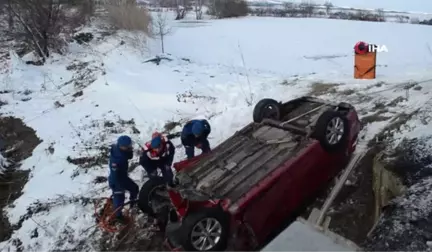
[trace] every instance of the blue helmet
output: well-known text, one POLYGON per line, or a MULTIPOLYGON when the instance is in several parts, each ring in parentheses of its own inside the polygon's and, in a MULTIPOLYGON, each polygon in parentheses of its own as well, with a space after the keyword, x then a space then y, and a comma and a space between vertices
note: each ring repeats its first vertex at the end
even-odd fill
POLYGON ((158 135, 154 137, 151 141, 151 148, 155 148, 155 149, 160 147, 162 143, 162 139, 160 135, 158 135))
POLYGON ((119 137, 117 141, 117 145, 120 146, 130 146, 132 144, 132 140, 129 136, 123 135, 119 137))
POLYGON ((204 129, 204 125, 202 121, 198 121, 194 122, 194 123, 192 127, 192 133, 195 135, 201 135, 203 133, 204 129))

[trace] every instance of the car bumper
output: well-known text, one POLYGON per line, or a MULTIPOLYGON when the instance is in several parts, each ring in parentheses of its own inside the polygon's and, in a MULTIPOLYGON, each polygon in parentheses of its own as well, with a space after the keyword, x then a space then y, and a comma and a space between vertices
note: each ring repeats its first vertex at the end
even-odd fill
POLYGON ((168 250, 173 251, 182 251, 182 247, 181 247, 179 238, 181 237, 181 222, 171 222, 167 224, 165 231, 166 238, 165 241, 165 246, 168 250))

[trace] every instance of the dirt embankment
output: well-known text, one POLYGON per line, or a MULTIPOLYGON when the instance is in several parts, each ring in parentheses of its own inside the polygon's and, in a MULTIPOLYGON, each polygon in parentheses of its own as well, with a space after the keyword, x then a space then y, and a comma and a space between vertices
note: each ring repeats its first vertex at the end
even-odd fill
POLYGON ((373 251, 430 251, 430 244, 432 239, 432 156, 430 153, 432 137, 427 137, 408 139, 404 139, 398 147, 384 155, 382 159, 383 165, 390 171, 400 178, 406 189, 403 194, 389 202, 383 209, 382 213, 375 227, 363 245, 366 250, 373 251))
POLYGON ((3 210, 3 208, 10 204, 21 195, 21 191, 28 180, 29 171, 19 170, 20 162, 25 159, 31 156, 34 148, 42 142, 36 135, 35 131, 24 124, 21 119, 19 119, 12 117, 0 117, 0 143, 1 141, 0 150, 11 164, 6 173, 0 176, 0 242, 7 240, 10 238, 13 231, 16 227, 11 226, 3 210))

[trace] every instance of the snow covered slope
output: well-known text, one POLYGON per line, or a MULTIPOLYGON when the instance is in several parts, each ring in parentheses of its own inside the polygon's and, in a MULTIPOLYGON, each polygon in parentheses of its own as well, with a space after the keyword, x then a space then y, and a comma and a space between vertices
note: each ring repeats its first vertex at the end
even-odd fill
MULTIPOLYGON (((13 55, 7 69, 2 71, 0 99, 8 103, 1 108, 2 112, 22 118, 26 124, 35 129, 43 141, 34 151, 33 156, 23 162, 22 169, 31 169, 31 177, 23 190, 23 195, 7 209, 10 222, 18 226, 11 239, 0 244, 2 251, 67 249, 94 250, 104 246, 97 241, 102 235, 94 226, 92 199, 110 195, 103 177, 107 175, 106 148, 121 134, 129 134, 140 144, 148 140, 153 130, 163 130, 167 122, 171 122, 174 131, 180 130, 181 123, 192 118, 207 117, 212 125, 211 144, 214 146, 251 121, 253 106, 260 98, 270 97, 280 100, 287 100, 306 94, 316 95, 335 100, 352 102, 364 117, 379 113, 381 120, 371 121, 364 130, 365 141, 372 138, 393 119, 403 113, 431 109, 429 92, 432 88, 430 68, 432 59, 428 44, 432 41, 431 27, 386 23, 372 23, 310 19, 243 18, 202 22, 198 24, 174 23, 174 33, 166 39, 165 49, 171 54, 157 66, 130 46, 129 42, 121 43, 122 36, 106 36, 102 32, 95 34, 96 38, 89 46, 71 44, 67 56, 54 56, 45 66, 30 66, 13 55), (359 40, 388 45, 389 53, 378 55, 378 79, 373 81, 353 80, 353 44, 359 40), (382 104, 388 105, 385 111, 380 108, 382 104), (407 81, 414 81, 408 87, 407 81)), ((151 41, 148 46, 152 55, 159 53, 159 41, 151 41)), ((141 185, 142 168, 132 170, 132 177, 141 185)), ((429 123, 417 126, 414 120, 410 129, 427 130, 429 123)), ((177 148, 176 160, 183 158, 183 148, 177 148)))

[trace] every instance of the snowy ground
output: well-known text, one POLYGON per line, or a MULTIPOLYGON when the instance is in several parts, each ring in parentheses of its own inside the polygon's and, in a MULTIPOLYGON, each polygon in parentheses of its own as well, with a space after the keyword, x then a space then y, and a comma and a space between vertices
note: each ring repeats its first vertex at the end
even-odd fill
MULTIPOLYGON (((432 62, 432 56, 428 45, 432 40, 431 27, 389 23, 372 23, 311 19, 244 18, 203 22, 197 24, 173 23, 174 33, 166 39, 166 50, 172 55, 158 65, 144 61, 159 52, 159 41, 150 41, 147 56, 126 44, 120 43, 121 36, 103 37, 100 33, 90 46, 71 45, 66 57, 55 56, 44 66, 27 65, 13 55, 6 70, 1 76, 0 99, 8 104, 1 107, 3 113, 22 118, 26 124, 34 129, 43 141, 33 152, 33 156, 24 161, 21 169, 31 169, 31 176, 23 191, 23 195, 7 209, 10 223, 20 225, 10 240, 0 244, 1 251, 14 251, 19 247, 30 250, 76 249, 87 250, 98 249, 95 241, 101 234, 97 232, 90 239, 89 231, 94 224, 92 204, 88 204, 90 199, 109 195, 107 184, 96 179, 107 175, 106 157, 99 154, 121 134, 130 134, 137 143, 143 144, 154 130, 163 130, 167 122, 179 122, 198 117, 207 117, 212 125, 211 144, 214 146, 251 121, 253 106, 260 98, 270 97, 280 100, 287 100, 306 94, 353 103, 363 117, 374 117, 366 126, 362 146, 389 123, 403 113, 408 114, 416 112, 409 124, 395 139, 401 140, 410 132, 411 136, 420 136, 428 132, 430 118, 425 116, 431 108, 432 74, 429 70, 432 62), (359 40, 388 45, 389 52, 378 56, 377 80, 369 81, 352 79, 353 65, 352 46, 359 40), (358 33, 359 29, 370 31, 364 34, 358 33)), ((142 170, 139 166, 131 174, 138 183, 142 183, 142 170)), ((183 149, 177 148, 176 160, 183 158, 183 149)), ((181 130, 179 125, 173 131, 181 130)))
POLYGON ((8 167, 9 165, 9 163, 6 158, 2 157, 4 156, 0 154, 0 175, 4 173, 8 167))

